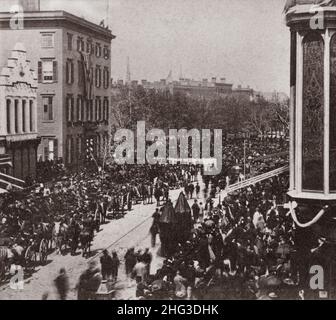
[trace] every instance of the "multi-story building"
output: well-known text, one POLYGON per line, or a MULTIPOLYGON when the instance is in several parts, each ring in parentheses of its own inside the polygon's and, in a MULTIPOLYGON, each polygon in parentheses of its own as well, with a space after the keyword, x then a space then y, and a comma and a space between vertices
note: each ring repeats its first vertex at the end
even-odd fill
POLYGON ((14 185, 21 185, 19 180, 11 178, 5 175, 13 176, 16 178, 25 180, 30 176, 33 180, 36 175, 37 148, 39 143, 37 132, 37 79, 35 71, 32 70, 31 63, 27 58, 25 48, 20 44, 16 44, 14 50, 1 49, 7 52, 8 58, 5 63, 0 65, 1 74, 0 75, 0 173, 0 187, 3 187, 3 180, 8 181, 12 181, 14 185))
MULTIPOLYGON (((146 80, 141 80, 141 85, 146 89, 164 90, 168 90, 172 93, 178 92, 197 99, 212 99, 218 97, 223 97, 227 96, 231 94, 233 85, 229 83, 227 83, 225 78, 221 78, 218 82, 217 78, 212 78, 210 82, 208 79, 204 79, 201 81, 189 79, 182 78, 177 81, 169 81, 166 79, 161 79, 160 81, 150 82, 146 80)), ((137 81, 131 81, 133 86, 138 84, 137 81)))
MULTIPOLYGON (((15 43, 22 43, 26 48, 33 67, 37 72, 38 78, 37 107, 37 128, 41 141, 38 151, 38 157, 39 161, 61 159, 69 166, 79 164, 87 155, 86 149, 90 149, 97 157, 103 145, 107 142, 110 131, 109 126, 109 108, 111 56, 111 41, 115 37, 109 29, 103 26, 97 25, 84 19, 63 11, 39 11, 35 7, 36 11, 24 11, 23 29, 16 29, 12 27, 11 20, 14 14, 8 13, 0 13, 0 40, 2 48, 6 48, 15 43)), ((5 50, 0 50, 0 62, 6 59, 5 50)))

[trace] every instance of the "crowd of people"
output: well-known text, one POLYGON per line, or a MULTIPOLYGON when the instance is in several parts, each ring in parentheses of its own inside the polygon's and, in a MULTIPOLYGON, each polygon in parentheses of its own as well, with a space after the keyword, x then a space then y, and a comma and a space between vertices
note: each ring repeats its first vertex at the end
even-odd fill
MULTIPOLYGON (((223 169, 220 175, 210 177, 203 175, 205 204, 199 200, 201 191, 200 184, 196 180, 200 168, 192 165, 140 165, 108 166, 104 171, 86 172, 68 174, 60 163, 56 164, 58 177, 64 174, 63 178, 44 183, 25 192, 10 192, 1 198, 0 221, 1 239, 9 239, 16 244, 33 235, 43 237, 46 232, 45 225, 53 226, 58 222, 67 226, 71 240, 71 252, 75 254, 80 242, 80 230, 88 218, 95 231, 99 231, 99 224, 104 223, 107 216, 115 217, 131 210, 134 203, 153 204, 154 198, 158 207, 153 216, 153 224, 150 231, 152 248, 156 246, 156 237, 160 232, 160 206, 169 202, 169 190, 182 187, 188 199, 195 199, 190 212, 193 222, 188 239, 178 244, 174 251, 167 256, 162 267, 154 274, 150 274, 151 256, 147 248, 144 252, 136 252, 129 250, 124 258, 126 271, 129 277, 137 281, 137 289, 136 294, 138 298, 153 298, 196 299, 209 298, 220 287, 220 298, 249 298, 276 297, 280 292, 275 290, 284 285, 293 286, 298 283, 296 264, 293 222, 283 207, 288 186, 288 175, 278 176, 241 190, 222 199, 218 206, 214 206, 214 200, 220 191, 238 179, 237 172, 231 169, 238 166, 248 175, 244 179, 276 168, 285 164, 288 157, 286 151, 287 145, 286 141, 269 143, 242 140, 227 143, 223 149, 223 169), (267 284, 273 279, 274 284, 267 284)), ((117 280, 120 261, 116 252, 104 252, 101 258, 101 269, 92 263, 82 278, 93 279, 93 287, 99 286, 100 280, 117 280)), ((45 176, 52 176, 53 169, 46 165, 43 172, 45 176)), ((61 270, 59 278, 65 280, 65 270, 61 270)), ((79 297, 86 299, 84 291, 79 289, 79 297)))
MULTIPOLYGON (((205 184, 204 194, 205 204, 199 200, 201 188, 193 175, 189 176, 189 182, 184 184, 184 191, 187 198, 195 200, 190 209, 193 226, 186 241, 178 243, 172 253, 164 254, 161 247, 160 254, 166 255, 163 264, 154 274, 150 273, 151 256, 148 250, 135 252, 133 248, 129 249, 124 257, 126 273, 129 279, 134 279, 136 283, 136 299, 256 299, 301 298, 302 294, 297 290, 300 280, 297 266, 299 259, 295 244, 295 230, 293 222, 284 206, 288 184, 288 175, 284 174, 250 186, 227 196, 216 207, 214 201, 220 191, 226 188, 228 179, 222 184, 223 176, 228 175, 231 182, 236 177, 229 169, 234 165, 241 164, 241 148, 233 144, 225 149, 230 156, 226 158, 224 172, 222 177, 203 177, 205 184)), ((260 159, 266 156, 266 146, 262 147, 257 142, 249 144, 250 151, 254 156, 255 161, 250 160, 258 174, 274 169, 284 164, 288 155, 283 152, 283 144, 276 143, 267 149, 271 154, 265 162, 260 159)), ((160 220, 164 206, 154 212, 152 225, 150 229, 152 248, 156 246, 156 237, 162 228, 160 220)))
POLYGON ((91 242, 95 232, 99 232, 101 224, 107 222, 107 218, 112 219, 121 217, 131 210, 135 203, 151 204, 155 201, 159 205, 169 198, 169 189, 181 187, 183 183, 196 169, 189 166, 180 165, 172 166, 150 165, 139 165, 135 166, 127 165, 116 165, 107 167, 105 171, 83 171, 79 173, 67 174, 60 179, 47 183, 43 183, 23 191, 13 191, 2 195, 0 206, 0 246, 11 247, 18 257, 16 264, 24 264, 23 258, 25 250, 33 238, 37 252, 41 239, 45 239, 51 247, 55 245, 61 254, 65 247, 69 247, 71 254, 75 254, 80 245, 83 247, 84 242, 91 242))

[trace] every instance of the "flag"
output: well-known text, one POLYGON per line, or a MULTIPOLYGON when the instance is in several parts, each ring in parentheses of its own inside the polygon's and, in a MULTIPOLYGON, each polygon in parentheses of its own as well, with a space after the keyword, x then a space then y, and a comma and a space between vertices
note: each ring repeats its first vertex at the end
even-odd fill
POLYGON ((93 70, 90 55, 91 54, 87 53, 81 52, 82 65, 84 69, 83 71, 84 77, 84 95, 85 99, 90 100, 93 98, 93 70))

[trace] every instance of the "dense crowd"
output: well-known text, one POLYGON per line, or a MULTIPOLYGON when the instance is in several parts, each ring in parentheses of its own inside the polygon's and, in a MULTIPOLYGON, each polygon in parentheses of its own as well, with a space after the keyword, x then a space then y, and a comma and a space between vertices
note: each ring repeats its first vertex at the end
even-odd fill
POLYGON ((174 253, 165 260, 162 268, 154 275, 147 275, 137 282, 139 287, 143 288, 141 297, 192 299, 250 299, 275 297, 283 294, 283 290, 288 289, 297 284, 297 271, 295 267, 295 256, 293 223, 286 210, 278 204, 283 203, 283 197, 288 187, 288 177, 281 176, 248 188, 236 194, 226 197, 220 205, 212 209, 197 208, 198 204, 192 207, 193 217, 195 224, 188 241, 179 244, 174 253))
POLYGON ((158 204, 169 197, 169 188, 179 188, 187 177, 196 171, 196 168, 182 165, 170 166, 153 165, 133 166, 127 165, 121 166, 117 165, 108 167, 104 172, 97 172, 83 171, 79 173, 67 174, 60 179, 18 192, 13 191, 3 195, 1 199, 0 210, 0 238, 3 246, 19 245, 22 249, 26 248, 31 238, 37 239, 36 244, 43 238, 51 242, 55 224, 61 224, 61 230, 66 230, 66 237, 72 253, 75 253, 80 241, 80 232, 87 227, 91 235, 91 241, 95 230, 99 232, 99 225, 106 222, 106 218, 117 218, 130 211, 135 203, 152 204, 155 197, 158 204))
MULTIPOLYGON (((266 172, 286 164, 288 156, 285 151, 288 144, 284 141, 266 142, 237 140, 224 145, 223 170, 219 176, 202 176, 205 183, 205 205, 198 201, 201 191, 200 184, 195 182, 199 167, 188 165, 139 165, 109 166, 103 171, 85 171, 69 174, 61 163, 44 164, 44 168, 40 168, 40 178, 44 183, 25 192, 10 192, 2 198, 0 213, 1 239, 10 239, 16 243, 27 235, 36 235, 45 236, 45 225, 54 226, 56 221, 71 227, 77 224, 84 224, 85 219, 91 219, 93 225, 104 223, 106 216, 120 214, 132 209, 134 203, 150 204, 155 199, 158 206, 169 202, 169 190, 173 188, 183 188, 187 197, 196 199, 190 213, 193 219, 193 228, 186 239, 180 243, 167 255, 163 265, 153 276, 150 272, 151 257, 148 250, 141 252, 128 251, 125 257, 126 272, 129 277, 133 277, 137 283, 136 295, 141 298, 172 298, 184 299, 221 298, 225 299, 238 298, 268 298, 276 296, 283 285, 292 286, 298 282, 295 264, 295 252, 293 223, 283 206, 288 185, 288 177, 284 175, 253 185, 228 196, 215 206, 213 201, 227 185, 236 182, 242 173, 246 174, 243 179, 266 172), (51 176, 60 177, 49 183, 51 176)), ((120 261, 115 252, 111 256, 105 251, 101 261, 102 271, 93 263, 82 276, 81 280, 91 279, 96 290, 102 279, 117 279, 120 261)), ((160 220, 162 208, 154 213, 151 231, 153 248, 162 227, 160 220)), ((79 296, 85 300, 85 290, 80 290, 79 296)), ((61 270, 59 278, 64 280, 65 270, 61 270)), ((75 242, 74 252, 80 243, 78 238, 75 242)))

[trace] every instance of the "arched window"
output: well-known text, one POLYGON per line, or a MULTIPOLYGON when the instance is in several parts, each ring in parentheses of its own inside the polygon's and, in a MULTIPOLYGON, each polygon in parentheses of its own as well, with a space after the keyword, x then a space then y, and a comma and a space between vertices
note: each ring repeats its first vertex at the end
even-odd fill
POLYGON ((324 174, 323 156, 324 134, 324 47, 324 43, 320 34, 316 33, 310 33, 303 39, 303 85, 302 118, 302 189, 305 191, 324 191, 324 185, 323 180, 324 174))

